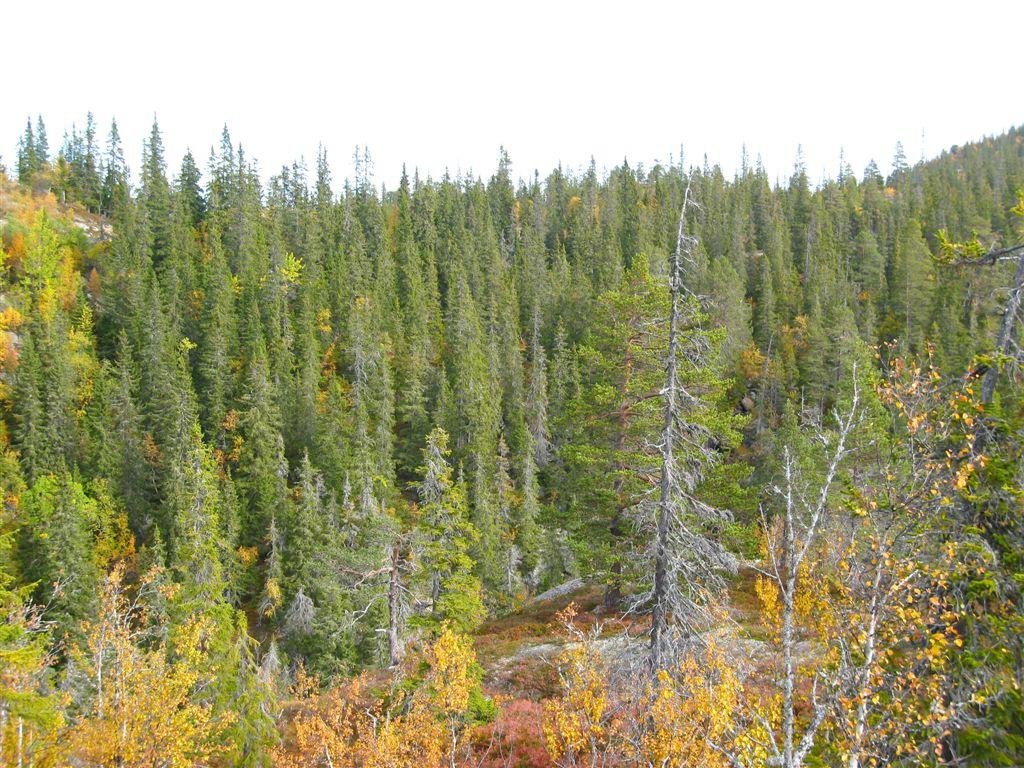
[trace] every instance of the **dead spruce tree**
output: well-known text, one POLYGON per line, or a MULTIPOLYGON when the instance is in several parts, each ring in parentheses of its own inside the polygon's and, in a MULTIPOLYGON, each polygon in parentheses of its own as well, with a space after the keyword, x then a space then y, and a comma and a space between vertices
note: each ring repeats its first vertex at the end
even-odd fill
MULTIPOLYGON (((1002 365, 1007 363, 1014 368, 1019 365, 1024 353, 1019 340, 1019 326, 1024 323, 1024 242, 1004 247, 985 248, 976 237, 968 242, 954 242, 949 240, 944 230, 938 233, 940 248, 939 260, 951 266, 964 268, 995 267, 1004 263, 1016 261, 1015 273, 1008 288, 993 352, 993 360, 974 374, 982 377, 981 402, 987 407, 993 401, 999 372, 1002 365)), ((1024 193, 1018 193, 1018 203, 1010 210, 1017 218, 1024 218, 1024 193)), ((983 431, 978 438, 984 440, 983 431)))
MULTIPOLYGON (((1018 365, 1024 353, 1018 339, 1019 331, 1017 326, 1024 323, 1024 316, 1021 311, 1024 298, 1024 244, 1003 250, 1002 255, 993 252, 985 257, 995 264, 1001 258, 1017 258, 1017 264, 1013 280, 1010 286, 997 337, 995 351, 997 355, 1012 359, 1014 365, 1018 365)), ((987 406, 991 403, 994 397, 999 368, 998 361, 994 361, 986 372, 982 387, 982 403, 987 406)))
POLYGON ((717 434, 730 430, 729 419, 715 409, 711 401, 717 384, 714 372, 716 335, 703 327, 706 318, 699 298, 689 286, 695 262, 696 237, 687 232, 687 209, 696 206, 687 184, 679 220, 676 246, 670 258, 670 303, 664 380, 662 429, 656 448, 660 456, 660 477, 652 495, 639 505, 639 527, 651 529, 643 539, 649 543, 645 554, 652 577, 650 588, 639 596, 636 605, 650 605, 651 617, 649 660, 651 670, 665 669, 677 662, 680 645, 695 638, 710 621, 709 592, 724 585, 720 573, 735 568, 735 559, 716 541, 706 534, 707 524, 728 514, 701 501, 694 494, 710 468, 719 458, 717 434))
POLYGON ((388 666, 394 668, 404 659, 406 639, 405 634, 406 622, 412 611, 412 592, 409 585, 410 576, 414 566, 415 548, 412 535, 399 527, 391 526, 385 532, 389 539, 382 546, 379 566, 361 570, 344 568, 345 574, 353 579, 347 587, 362 598, 357 609, 351 611, 348 620, 342 627, 348 630, 370 613, 378 603, 386 603, 387 627, 376 629, 378 634, 386 634, 388 666))

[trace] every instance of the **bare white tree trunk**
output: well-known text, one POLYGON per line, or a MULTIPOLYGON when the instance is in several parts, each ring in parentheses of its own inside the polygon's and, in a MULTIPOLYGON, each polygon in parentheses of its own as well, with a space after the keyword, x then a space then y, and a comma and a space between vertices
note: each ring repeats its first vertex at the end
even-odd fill
MULTIPOLYGON (((1011 286, 1006 308, 1002 317, 996 343, 995 351, 1002 356, 1009 353, 1012 347, 1014 326, 1020 319, 1019 315, 1024 294, 1024 252, 1018 259, 1014 280, 1011 286)), ((994 363, 986 372, 982 383, 981 396, 982 403, 987 406, 993 400, 998 375, 999 365, 994 363)))
POLYGON ((670 661, 669 615, 670 571, 669 566, 670 530, 678 497, 677 479, 675 469, 676 420, 678 416, 679 386, 678 369, 679 339, 683 301, 684 258, 690 258, 695 239, 686 234, 686 215, 690 200, 690 187, 688 182, 685 192, 678 225, 677 241, 670 267, 671 311, 670 317, 666 367, 666 384, 663 393, 665 399, 663 424, 660 447, 661 457, 661 471, 656 528, 652 620, 650 643, 651 664, 654 669, 662 669, 670 661))
MULTIPOLYGON (((867 689, 872 667, 875 661, 879 613, 879 602, 877 592, 872 598, 864 647, 864 658, 860 673, 855 677, 857 707, 854 718, 854 726, 847 764, 847 768, 859 768, 862 751, 868 724, 868 694, 867 689)), ((876 580, 881 577, 879 564, 876 580)), ((878 563, 881 564, 881 556, 878 563)))
MULTIPOLYGON (((762 573, 775 583, 782 600, 780 640, 782 655, 782 677, 780 684, 782 699, 781 746, 772 745, 775 754, 771 762, 784 768, 801 768, 814 745, 817 733, 829 709, 829 702, 818 698, 817 676, 812 689, 812 715, 801 735, 797 735, 796 687, 798 671, 795 660, 797 642, 796 605, 800 569, 812 547, 816 544, 841 465, 850 452, 848 440, 861 419, 860 394, 855 364, 852 375, 854 384, 852 403, 845 415, 835 414, 836 434, 831 438, 822 431, 817 434, 818 441, 829 449, 827 468, 821 483, 813 493, 803 487, 798 466, 788 445, 784 448, 783 487, 777 489, 783 500, 781 543, 777 551, 769 546, 769 565, 762 573)), ((765 535, 771 536, 767 515, 762 513, 765 535)))
POLYGON ((676 662, 680 644, 694 639, 709 618, 710 588, 721 583, 720 571, 735 568, 735 560, 718 542, 705 535, 703 525, 710 517, 725 518, 729 513, 713 509, 693 496, 709 467, 718 460, 711 433, 702 422, 700 414, 712 407, 687 384, 686 370, 698 371, 714 364, 714 350, 701 324, 702 318, 700 300, 686 283, 696 263, 697 238, 687 233, 687 211, 696 204, 687 183, 679 219, 676 245, 670 261, 670 308, 665 363, 665 382, 659 394, 663 399, 663 420, 657 448, 660 454, 660 474, 653 504, 653 520, 647 518, 653 540, 648 550, 654 579, 649 593, 642 598, 651 604, 650 668, 663 669, 676 662))
POLYGON ((388 604, 389 614, 388 640, 389 646, 389 660, 392 667, 397 666, 401 661, 403 653, 401 637, 402 597, 403 586, 401 582, 401 548, 397 540, 392 544, 389 580, 388 604))
POLYGON ((782 561, 783 571, 779 578, 783 602, 781 637, 784 669, 783 684, 783 765, 787 768, 793 767, 794 735, 794 696, 795 674, 793 660, 795 638, 794 629, 795 596, 797 585, 797 576, 798 568, 794 522, 793 460, 787 445, 785 453, 786 499, 784 521, 782 561))

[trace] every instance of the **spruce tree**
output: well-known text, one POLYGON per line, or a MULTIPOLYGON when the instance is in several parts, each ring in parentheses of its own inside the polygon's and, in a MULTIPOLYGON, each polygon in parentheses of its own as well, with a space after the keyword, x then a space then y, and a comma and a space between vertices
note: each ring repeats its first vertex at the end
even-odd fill
POLYGON ((23 184, 28 184, 40 167, 40 163, 37 151, 35 136, 30 118, 27 118, 24 132, 18 143, 17 158, 17 171, 18 181, 23 184))
POLYGON ((893 320, 891 331, 905 349, 912 352, 922 351, 926 333, 931 324, 932 299, 934 294, 934 264, 927 244, 922 235, 918 221, 908 220, 897 240, 889 286, 893 320))
POLYGON ((37 603, 47 606, 47 618, 55 623, 58 636, 64 639, 77 637, 80 631, 80 622, 89 617, 96 604, 98 574, 93 552, 92 527, 101 513, 95 501, 88 496, 81 484, 66 470, 39 476, 29 487, 23 500, 24 526, 20 529, 18 547, 22 575, 26 583, 34 585, 33 596, 37 603))
POLYGON ((573 496, 571 511, 576 520, 576 536, 588 540, 589 567, 608 572, 604 601, 609 608, 620 605, 627 561, 625 550, 630 528, 629 513, 640 500, 646 487, 640 477, 652 469, 654 460, 649 450, 649 436, 657 431, 657 396, 661 386, 660 332, 666 313, 668 295, 664 285, 652 279, 645 256, 638 256, 618 289, 599 296, 598 309, 586 344, 579 349, 581 371, 587 372, 579 394, 569 406, 569 417, 574 426, 572 437, 561 448, 573 496))
POLYGON ((448 435, 442 428, 435 428, 428 436, 421 469, 422 480, 415 486, 420 502, 420 523, 426 542, 421 562, 421 576, 428 584, 431 608, 431 623, 438 627, 446 621, 463 631, 473 630, 485 615, 480 582, 473 576, 473 562, 468 552, 479 536, 469 519, 464 481, 454 480, 452 468, 449 462, 448 435))
POLYGON ((206 211, 206 202, 201 185, 201 175, 192 153, 189 149, 184 156, 176 183, 176 190, 181 200, 181 204, 187 213, 187 219, 192 227, 198 229, 205 217, 206 211))
POLYGON ((144 146, 141 179, 140 200, 143 216, 142 220, 148 235, 149 255, 157 269, 170 254, 172 245, 171 223, 172 200, 170 187, 166 175, 166 165, 162 137, 155 118, 149 136, 144 146))

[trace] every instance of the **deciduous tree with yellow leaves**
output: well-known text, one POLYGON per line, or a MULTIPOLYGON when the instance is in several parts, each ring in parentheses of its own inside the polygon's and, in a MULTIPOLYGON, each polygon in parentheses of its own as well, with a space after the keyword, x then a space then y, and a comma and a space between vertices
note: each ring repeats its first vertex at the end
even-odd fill
MULTIPOLYGON (((118 567, 105 580, 97 618, 84 627, 84 641, 70 653, 71 676, 68 681, 79 687, 78 694, 83 696, 80 715, 74 718, 66 737, 68 751, 78 765, 102 768, 185 768, 209 762, 222 752, 222 729, 229 725, 230 717, 216 716, 210 704, 201 702, 196 693, 209 681, 205 678, 202 647, 205 626, 202 617, 182 628, 174 638, 173 651, 162 641, 146 647, 145 610, 137 590, 128 591, 122 568, 118 567)), ((147 588, 145 580, 139 589, 147 588)))
POLYGON ((653 672, 644 664, 635 673, 605 658, 598 643, 600 627, 587 632, 575 624, 575 608, 571 606, 559 615, 567 644, 559 659, 561 696, 545 703, 544 734, 548 752, 555 764, 567 768, 623 765, 638 768, 714 768, 728 766, 726 754, 715 746, 731 728, 741 692, 736 670, 710 640, 701 647, 695 646, 675 664, 653 672))
POLYGON ((471 640, 446 628, 421 656, 409 659, 404 669, 397 670, 388 692, 377 691, 368 677, 359 677, 320 694, 318 682, 300 674, 296 692, 299 702, 289 733, 274 751, 274 765, 283 768, 303 768, 326 765, 336 768, 438 768, 464 765, 472 752, 465 736, 478 719, 479 677, 471 640))

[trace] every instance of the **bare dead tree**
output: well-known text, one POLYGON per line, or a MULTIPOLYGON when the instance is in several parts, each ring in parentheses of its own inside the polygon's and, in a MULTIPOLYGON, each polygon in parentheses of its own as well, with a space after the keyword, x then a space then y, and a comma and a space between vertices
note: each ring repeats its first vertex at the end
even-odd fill
MULTIPOLYGON (((1018 323, 1024 323, 1024 318, 1021 314, 1022 298, 1024 294, 1024 244, 1008 250, 1017 255, 1017 265, 1014 278, 1009 290, 996 341, 995 351, 998 356, 1010 357, 1015 361, 1019 361, 1022 356, 1022 351, 1015 332, 1018 323)), ((993 400, 999 367, 997 360, 986 372, 982 385, 982 403, 987 406, 993 400)))
POLYGON ((294 635, 303 635, 311 632, 316 615, 316 609, 313 600, 305 594, 304 588, 300 586, 288 609, 285 614, 283 628, 285 634, 294 635))
MULTIPOLYGON (((371 536, 373 557, 366 560, 355 555, 357 526, 352 534, 344 536, 344 543, 353 561, 335 565, 344 587, 354 595, 356 602, 336 632, 348 630, 365 619, 377 605, 383 603, 387 610, 387 626, 374 628, 376 633, 387 637, 389 667, 396 667, 403 660, 406 644, 406 622, 413 609, 414 596, 411 586, 411 574, 420 550, 420 545, 415 532, 401 514, 402 504, 395 510, 384 509, 383 503, 374 502, 371 508, 375 514, 359 521, 371 536)), ((343 507, 347 507, 350 515, 359 515, 348 494, 349 488, 346 478, 346 493, 343 499, 343 507)))
POLYGON ((412 553, 405 537, 396 536, 389 549, 388 592, 388 636, 389 662, 392 667, 397 666, 404 656, 405 644, 403 638, 405 623, 410 611, 409 589, 406 583, 411 569, 412 553))
MULTIPOLYGON (((981 397, 983 405, 987 406, 993 401, 1001 360, 1008 359, 1018 366, 1024 353, 1018 340, 1017 326, 1024 323, 1024 314, 1021 310, 1024 299, 1024 243, 1001 248, 992 248, 980 255, 976 255, 981 248, 976 241, 965 246, 947 243, 946 250, 955 257, 966 252, 966 257, 954 258, 948 263, 957 267, 975 267, 992 266, 1016 260, 1016 270, 1008 291, 994 348, 995 360, 985 369, 982 382, 981 397)), ((940 237, 945 242, 944 235, 940 232, 940 237)))
POLYGON ((665 383, 660 394, 664 401, 662 429, 656 448, 660 456, 660 472, 655 499, 648 500, 640 506, 653 507, 653 515, 641 515, 641 520, 653 518, 653 538, 648 556, 653 566, 653 582, 649 591, 641 595, 638 602, 652 606, 649 657, 651 669, 663 669, 676 662, 679 643, 696 637, 699 626, 708 624, 709 586, 723 586, 719 573, 725 568, 735 568, 735 562, 720 544, 703 534, 704 524, 711 518, 723 515, 693 495, 707 470, 718 459, 709 430, 692 417, 697 410, 708 407, 694 387, 687 386, 684 369, 698 370, 712 364, 712 347, 701 327, 701 303, 687 283, 694 266, 697 238, 687 232, 687 210, 696 204, 687 183, 678 225, 677 242, 670 261, 670 309, 665 366, 665 383))
POLYGON ((342 628, 352 627, 368 615, 376 604, 386 601, 388 617, 387 627, 376 631, 387 634, 389 666, 394 667, 401 663, 404 656, 406 644, 405 631, 406 622, 412 611, 412 592, 408 584, 415 554, 415 543, 410 535, 397 529, 382 549, 382 556, 378 567, 363 570, 346 568, 341 571, 352 580, 348 585, 351 590, 358 590, 369 585, 370 591, 362 602, 361 608, 351 612, 348 621, 343 624, 342 628))

